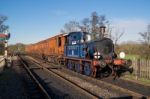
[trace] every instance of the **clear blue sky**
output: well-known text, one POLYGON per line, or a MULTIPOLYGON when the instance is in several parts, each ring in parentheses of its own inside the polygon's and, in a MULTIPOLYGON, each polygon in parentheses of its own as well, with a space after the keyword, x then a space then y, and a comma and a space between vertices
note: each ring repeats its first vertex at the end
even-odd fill
POLYGON ((90 17, 91 12, 95 11, 99 14, 102 15, 106 15, 107 19, 111 22, 114 28, 114 30, 119 31, 125 30, 125 33, 120 41, 121 42, 129 40, 135 41, 139 40, 140 36, 139 38, 138 32, 142 32, 146 31, 146 26, 150 21, 150 0, 0 0, 0 14, 7 16, 8 16, 8 20, 5 24, 9 25, 11 34, 11 38, 9 41, 10 44, 14 44, 19 42, 27 44, 36 42, 50 37, 58 33, 59 33, 60 29, 62 29, 64 24, 69 21, 71 20, 75 20, 80 21, 84 18, 86 17, 90 17))

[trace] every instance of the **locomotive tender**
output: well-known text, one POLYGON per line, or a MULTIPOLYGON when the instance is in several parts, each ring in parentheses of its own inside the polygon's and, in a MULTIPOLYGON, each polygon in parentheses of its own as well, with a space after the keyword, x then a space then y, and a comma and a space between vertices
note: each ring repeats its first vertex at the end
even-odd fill
MULTIPOLYGON (((130 60, 122 59, 123 58, 118 58, 114 50, 114 45, 112 40, 108 38, 96 39, 92 40, 91 34, 84 32, 72 32, 68 34, 61 34, 56 36, 40 42, 35 44, 33 44, 26 46, 26 52, 30 54, 34 54, 42 56, 44 55, 48 61, 56 63, 63 63, 67 68, 76 72, 84 74, 88 76, 97 77, 106 77, 112 75, 115 77, 119 76, 123 73, 129 71, 131 74, 133 70, 130 66, 132 64, 130 60)), ((120 53, 123 54, 124 56, 124 53, 120 53)))

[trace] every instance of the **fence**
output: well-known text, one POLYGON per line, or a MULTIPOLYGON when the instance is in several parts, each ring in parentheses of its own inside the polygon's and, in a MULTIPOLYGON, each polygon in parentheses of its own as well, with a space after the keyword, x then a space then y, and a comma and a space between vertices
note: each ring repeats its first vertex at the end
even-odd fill
POLYGON ((136 76, 137 79, 140 77, 147 79, 150 79, 150 60, 136 59, 138 60, 132 60, 132 64, 134 71, 133 70, 133 75, 136 76))

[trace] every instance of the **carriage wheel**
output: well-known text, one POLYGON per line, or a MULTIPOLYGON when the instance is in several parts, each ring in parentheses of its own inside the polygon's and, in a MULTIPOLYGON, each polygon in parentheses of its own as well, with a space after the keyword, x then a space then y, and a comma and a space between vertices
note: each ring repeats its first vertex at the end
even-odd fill
POLYGON ((88 76, 90 76, 92 72, 92 69, 90 63, 85 62, 84 67, 84 74, 88 76))
POLYGON ((74 62, 70 60, 68 62, 68 67, 70 70, 74 70, 74 62))
POLYGON ((80 73, 80 63, 76 62, 75 65, 75 71, 79 73, 80 73))

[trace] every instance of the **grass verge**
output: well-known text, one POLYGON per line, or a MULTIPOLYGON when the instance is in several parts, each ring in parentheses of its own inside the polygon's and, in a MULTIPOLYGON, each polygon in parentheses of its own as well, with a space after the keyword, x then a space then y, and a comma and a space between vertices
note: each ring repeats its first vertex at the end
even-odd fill
POLYGON ((132 75, 125 75, 124 78, 126 78, 130 80, 132 80, 141 84, 147 85, 150 86, 150 79, 140 78, 142 77, 137 78, 136 76, 132 75))

